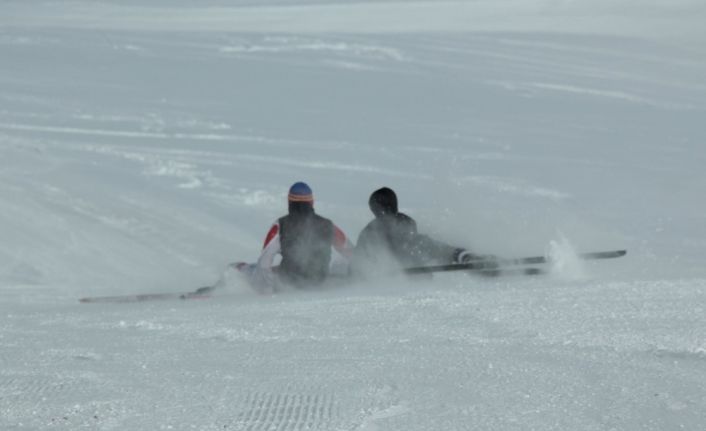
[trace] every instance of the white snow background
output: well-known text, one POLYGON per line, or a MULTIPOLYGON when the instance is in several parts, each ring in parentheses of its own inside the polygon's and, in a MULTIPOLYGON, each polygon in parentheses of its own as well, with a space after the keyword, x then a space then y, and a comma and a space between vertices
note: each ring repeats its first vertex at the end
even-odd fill
POLYGON ((361 2, 351 1, 5 1, 0 4, 0 430, 183 430, 705 430, 706 421, 706 6, 703 1, 597 1, 581 0, 361 2), (454 244, 510 258, 552 252, 560 258, 549 276, 487 279, 459 272, 416 281, 400 279, 327 290, 255 295, 235 279, 222 294, 207 300, 117 304, 78 304, 83 296, 186 291, 217 281, 228 262, 256 259, 269 224, 286 211, 286 188, 300 179, 313 186, 318 213, 333 219, 353 240, 371 217, 366 202, 371 191, 385 185, 397 190, 403 210, 417 219, 421 230, 454 244), (626 258, 578 263, 571 252, 617 249, 628 248, 626 258))

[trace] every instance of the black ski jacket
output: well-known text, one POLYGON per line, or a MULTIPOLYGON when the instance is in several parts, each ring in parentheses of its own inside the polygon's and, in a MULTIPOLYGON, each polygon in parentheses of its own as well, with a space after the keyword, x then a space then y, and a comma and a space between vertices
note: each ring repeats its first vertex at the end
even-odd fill
POLYGON ((376 218, 369 223, 359 234, 354 254, 354 267, 363 271, 370 271, 371 266, 376 267, 387 264, 390 257, 400 265, 406 267, 427 264, 432 262, 451 263, 460 249, 435 240, 425 235, 418 233, 416 222, 409 216, 398 211, 397 197, 391 189, 383 188, 374 192, 371 196, 369 202, 370 207, 376 218))

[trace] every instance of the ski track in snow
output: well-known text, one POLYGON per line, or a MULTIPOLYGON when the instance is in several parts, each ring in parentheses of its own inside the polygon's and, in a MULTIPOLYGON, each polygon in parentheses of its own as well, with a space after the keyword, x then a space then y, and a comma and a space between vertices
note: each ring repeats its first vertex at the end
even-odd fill
POLYGON ((333 424, 333 420, 337 417, 335 404, 331 395, 314 393, 309 394, 286 393, 282 394, 262 393, 256 392, 247 395, 242 405, 243 412, 238 417, 234 425, 246 430, 271 429, 293 430, 306 429, 329 429, 333 424))
POLYGON ((620 430, 701 429, 706 422, 706 276, 701 263, 706 247, 701 195, 706 187, 703 117, 706 106, 706 64, 697 49, 703 32, 689 27, 699 16, 678 20, 699 5, 640 4, 640 19, 607 3, 583 21, 570 12, 591 10, 588 2, 491 5, 447 2, 431 10, 429 2, 372 4, 304 5, 288 1, 266 7, 200 9, 194 20, 185 20, 185 5, 152 0, 145 5, 72 3, 49 5, 42 16, 17 2, 0 21, 0 294, 0 429, 299 430, 557 429, 620 430), (385 184, 398 190, 403 210, 417 218, 422 229, 456 244, 509 257, 541 253, 553 245, 561 260, 546 277, 489 279, 448 273, 423 281, 393 280, 324 291, 295 291, 257 296, 235 278, 223 292, 208 300, 121 304, 77 304, 77 297, 191 290, 219 279, 227 262, 255 259, 268 225, 285 211, 286 186, 300 179, 314 187, 317 208, 354 238, 370 217, 365 204, 371 191, 385 184), (629 254, 620 260, 572 265, 571 249, 588 250, 626 246, 629 254), (685 46, 643 29, 663 28, 673 19, 685 26, 665 33, 692 37, 685 46), (338 32, 316 31, 334 13, 343 11, 338 32), (470 30, 464 20, 474 9, 489 22, 470 30), (563 15, 567 22, 547 33, 541 25, 563 15), (493 19, 507 12, 514 18, 502 25, 493 19), (319 23, 285 19, 306 14, 319 23), (165 13, 158 27, 149 26, 160 11, 165 13), (356 28, 375 10, 376 21, 356 28))

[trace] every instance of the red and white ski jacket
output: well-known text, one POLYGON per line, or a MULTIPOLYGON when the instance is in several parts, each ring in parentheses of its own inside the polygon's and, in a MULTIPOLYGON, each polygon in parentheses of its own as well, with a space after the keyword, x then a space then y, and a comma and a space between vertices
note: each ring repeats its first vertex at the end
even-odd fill
MULTIPOLYGON (((332 249, 331 258, 329 265, 329 274, 334 275, 348 275, 350 264, 354 246, 342 230, 334 224, 333 226, 334 230, 333 240, 331 245, 332 249)), ((257 271, 271 271, 273 267, 279 263, 275 258, 281 253, 280 230, 279 222, 275 222, 267 233, 261 254, 257 262, 257 271)))

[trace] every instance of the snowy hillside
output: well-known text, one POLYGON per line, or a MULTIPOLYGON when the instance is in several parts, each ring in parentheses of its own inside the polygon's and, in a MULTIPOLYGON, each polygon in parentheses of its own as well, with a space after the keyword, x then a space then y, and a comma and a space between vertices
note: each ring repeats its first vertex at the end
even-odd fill
POLYGON ((0 12, 0 429, 88 429, 397 430, 464 429, 698 430, 706 428, 706 172, 706 30, 706 7, 696 1, 453 1, 433 2, 153 1, 6 1, 0 12), (301 179, 313 186, 317 212, 334 220, 354 240, 371 216, 366 204, 370 192, 384 185, 397 190, 403 210, 417 219, 421 230, 456 245, 507 257, 543 254, 553 248, 569 259, 572 252, 628 248, 622 259, 554 267, 550 276, 488 279, 454 272, 416 281, 398 279, 329 290, 256 295, 236 279, 217 297, 201 301, 170 301, 136 304, 78 304, 83 296, 186 291, 217 281, 228 262, 256 259, 269 224, 286 211, 286 188, 301 179))

